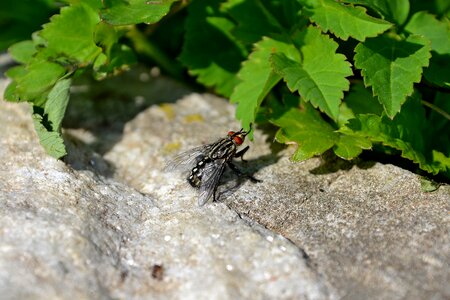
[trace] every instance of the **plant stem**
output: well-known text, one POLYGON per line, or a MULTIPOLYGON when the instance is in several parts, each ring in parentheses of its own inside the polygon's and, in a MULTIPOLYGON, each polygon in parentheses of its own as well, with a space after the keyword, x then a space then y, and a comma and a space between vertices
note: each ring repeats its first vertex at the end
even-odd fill
POLYGON ((432 109, 443 116, 444 117, 448 120, 450 121, 450 114, 449 114, 437 106, 431 103, 424 100, 422 100, 421 103, 426 106, 432 109))
POLYGON ((135 49, 138 53, 143 54, 153 59, 157 63, 160 68, 171 76, 177 79, 183 79, 182 70, 179 64, 169 57, 160 49, 153 43, 141 32, 137 28, 133 26, 129 30, 126 35, 131 41, 135 49))

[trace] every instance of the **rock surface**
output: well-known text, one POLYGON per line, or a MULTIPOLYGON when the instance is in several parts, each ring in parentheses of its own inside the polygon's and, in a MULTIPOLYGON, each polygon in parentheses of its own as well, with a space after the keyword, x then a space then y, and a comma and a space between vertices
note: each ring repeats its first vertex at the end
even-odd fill
MULTIPOLYGON (((154 190, 140 192, 127 183, 103 176, 110 165, 88 148, 78 137, 93 137, 80 129, 67 130, 69 150, 68 165, 47 156, 39 145, 30 118, 27 106, 2 102, 0 113, 3 129, 0 133, 0 277, 0 293, 2 299, 237 299, 297 298, 310 299, 334 298, 333 291, 306 262, 300 249, 283 237, 241 217, 222 203, 216 203, 200 208, 195 203, 195 193, 191 191, 181 194, 174 193, 171 175, 164 174, 150 154, 161 148, 161 142, 146 149, 148 156, 139 157, 133 149, 120 159, 130 158, 130 166, 135 162, 144 163, 149 174, 159 174, 159 184, 152 182, 154 190)), ((151 139, 139 144, 143 146, 156 141, 151 139)), ((112 151, 118 151, 122 147, 120 143, 112 151)), ((174 180, 181 188, 183 180, 174 180)), ((121 173, 119 163, 116 172, 121 173)), ((134 170, 132 176, 140 176, 134 170)))
MULTIPOLYGON (((75 104, 68 113, 65 136, 70 152, 64 163, 48 157, 39 146, 26 106, 1 102, 0 119, 3 126, 0 136, 0 293, 4 299, 94 298, 99 299, 174 299, 445 299, 450 297, 450 215, 450 188, 444 185, 434 193, 422 193, 418 176, 394 166, 368 162, 354 164, 314 159, 296 165, 288 160, 290 148, 285 149, 272 143, 270 135, 258 129, 246 155, 247 163, 239 163, 240 168, 253 173, 262 183, 240 182, 235 188, 233 174, 226 175, 228 183, 221 187, 219 201, 198 208, 196 191, 187 186, 184 174, 163 172, 164 162, 176 153, 215 139, 239 128, 234 119, 234 108, 222 99, 209 95, 190 93, 188 89, 162 79, 150 79, 148 83, 135 78, 129 81, 120 98, 140 100, 115 104, 116 86, 96 94, 111 99, 104 102, 111 107, 124 106, 128 117, 118 120, 91 116, 75 104), (149 92, 143 87, 158 86, 149 92)), ((72 103, 90 94, 75 93, 72 103)))

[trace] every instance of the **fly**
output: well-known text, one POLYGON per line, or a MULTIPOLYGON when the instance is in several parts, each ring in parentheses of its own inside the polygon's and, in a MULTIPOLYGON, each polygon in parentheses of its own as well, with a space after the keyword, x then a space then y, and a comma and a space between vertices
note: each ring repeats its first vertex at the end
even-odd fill
POLYGON ((237 150, 243 143, 246 137, 251 130, 245 132, 243 128, 237 132, 231 131, 228 132, 227 136, 213 143, 197 147, 177 155, 167 164, 165 169, 168 171, 176 170, 176 169, 185 171, 190 170, 187 180, 192 187, 199 189, 199 195, 198 202, 199 206, 203 206, 212 196, 214 201, 216 200, 216 193, 221 178, 227 166, 235 173, 239 176, 244 176, 248 178, 253 182, 261 181, 250 175, 241 172, 233 163, 233 158, 240 158, 244 161, 243 156, 249 148, 249 145, 237 152, 237 150))

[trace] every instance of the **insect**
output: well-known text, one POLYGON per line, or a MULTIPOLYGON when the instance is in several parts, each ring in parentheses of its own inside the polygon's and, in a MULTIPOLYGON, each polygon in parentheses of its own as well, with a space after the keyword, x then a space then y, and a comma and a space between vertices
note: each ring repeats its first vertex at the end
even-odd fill
POLYGON ((249 148, 248 146, 237 152, 238 147, 242 145, 246 137, 251 130, 245 132, 243 128, 236 132, 230 130, 226 137, 220 139, 213 143, 197 147, 177 155, 167 164, 165 169, 168 171, 176 170, 176 169, 185 171, 190 170, 187 180, 192 187, 199 189, 199 195, 198 202, 199 206, 203 206, 212 196, 214 201, 216 200, 216 193, 221 178, 227 166, 240 177, 244 176, 248 178, 253 182, 261 182, 259 180, 250 175, 241 172, 233 163, 233 158, 240 158, 244 161, 243 156, 249 148))

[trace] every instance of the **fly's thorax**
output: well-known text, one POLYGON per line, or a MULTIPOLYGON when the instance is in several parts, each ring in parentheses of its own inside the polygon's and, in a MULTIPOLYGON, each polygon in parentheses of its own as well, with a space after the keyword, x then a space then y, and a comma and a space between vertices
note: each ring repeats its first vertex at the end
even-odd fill
POLYGON ((212 160, 227 158, 231 157, 235 154, 236 150, 236 145, 232 140, 228 138, 224 138, 224 139, 219 140, 210 151, 208 155, 212 160))

